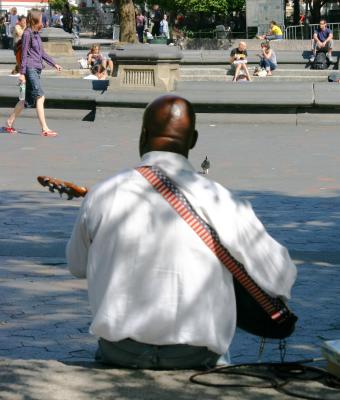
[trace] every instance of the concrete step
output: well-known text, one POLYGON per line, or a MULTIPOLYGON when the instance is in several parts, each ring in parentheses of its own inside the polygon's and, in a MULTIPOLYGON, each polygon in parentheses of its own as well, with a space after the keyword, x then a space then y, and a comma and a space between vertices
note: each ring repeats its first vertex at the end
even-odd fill
MULTIPOLYGON (((264 78, 253 76, 251 77, 253 81, 266 82, 270 81, 271 82, 312 82, 310 83, 317 82, 326 82, 328 77, 319 76, 315 77, 311 76, 284 76, 272 75, 274 76, 264 78)), ((231 82, 233 77, 231 75, 219 76, 221 75, 206 77, 208 76, 198 76, 200 75, 194 77, 190 76, 181 76, 180 81, 183 82, 204 82, 202 81, 211 82, 231 82)))
MULTIPOLYGON (((233 76, 232 71, 228 68, 223 67, 217 68, 191 68, 187 67, 185 68, 181 68, 180 74, 181 80, 186 81, 200 81, 204 80, 213 81, 219 81, 223 80, 227 76, 233 76)), ((319 70, 303 69, 305 70, 297 69, 282 69, 280 68, 274 71, 274 77, 289 80, 299 80, 306 81, 304 80, 317 81, 325 81, 330 73, 335 72, 340 73, 340 70, 319 70)), ((255 67, 251 66, 250 65, 249 70, 252 76, 255 67)))

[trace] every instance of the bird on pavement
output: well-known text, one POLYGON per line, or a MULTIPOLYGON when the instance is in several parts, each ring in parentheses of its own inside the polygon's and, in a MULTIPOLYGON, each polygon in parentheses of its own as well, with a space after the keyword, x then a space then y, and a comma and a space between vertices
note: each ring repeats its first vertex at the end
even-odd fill
POLYGON ((209 162, 207 155, 201 165, 202 170, 202 174, 208 174, 210 167, 210 160, 209 162))

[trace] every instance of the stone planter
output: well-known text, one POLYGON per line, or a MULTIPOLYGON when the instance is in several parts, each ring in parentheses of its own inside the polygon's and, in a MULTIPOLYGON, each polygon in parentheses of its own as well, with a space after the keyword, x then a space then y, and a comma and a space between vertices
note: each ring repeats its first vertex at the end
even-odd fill
POLYGON ((183 54, 176 48, 162 45, 135 44, 137 45, 126 45, 117 47, 108 54, 115 66, 114 76, 111 80, 110 87, 111 90, 116 88, 154 90, 162 90, 169 91, 174 90, 176 81, 179 80, 180 74, 179 64, 183 54))
POLYGON ((41 34, 42 39, 44 48, 47 53, 53 57, 57 57, 74 56, 74 52, 72 46, 72 42, 73 36, 62 29, 58 28, 49 27, 44 29, 41 34))

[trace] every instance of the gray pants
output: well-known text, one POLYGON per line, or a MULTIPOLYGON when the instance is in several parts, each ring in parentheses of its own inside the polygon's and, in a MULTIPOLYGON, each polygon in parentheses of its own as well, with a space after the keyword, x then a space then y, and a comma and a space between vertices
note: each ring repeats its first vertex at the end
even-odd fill
POLYGON ((117 342, 111 342, 101 338, 98 342, 98 348, 95 357, 96 361, 106 364, 118 367, 138 369, 154 369, 158 370, 165 369, 206 369, 214 367, 220 355, 212 352, 205 347, 192 346, 188 345, 164 345, 160 346, 141 343, 135 341, 131 339, 127 339, 117 342))
MULTIPOLYGON (((314 39, 312 42, 312 49, 314 54, 321 49, 320 48, 319 46, 318 46, 316 41, 314 39)), ((333 48, 333 40, 329 40, 331 41, 327 42, 326 46, 324 48, 327 52, 331 49, 333 48)))

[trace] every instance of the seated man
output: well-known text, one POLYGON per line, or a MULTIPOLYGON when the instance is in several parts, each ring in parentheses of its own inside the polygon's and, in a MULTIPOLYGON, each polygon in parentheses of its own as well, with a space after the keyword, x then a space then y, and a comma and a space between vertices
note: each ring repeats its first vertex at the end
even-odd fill
POLYGON ((281 29, 275 21, 271 21, 269 31, 264 35, 257 36, 258 39, 265 40, 269 40, 267 41, 274 40, 279 40, 283 39, 283 33, 281 29))
POLYGON ((242 41, 241 41, 238 46, 238 47, 233 49, 230 54, 230 59, 231 69, 234 75, 233 79, 233 83, 234 82, 238 81, 238 77, 241 73, 241 75, 245 75, 248 81, 250 81, 251 80, 248 68, 247 67, 247 56, 246 43, 242 41))
POLYGON ((310 59, 311 62, 314 62, 315 58, 317 52, 322 51, 326 51, 328 59, 330 63, 337 61, 332 57, 333 41, 333 34, 331 30, 327 27, 327 23, 325 19, 321 19, 319 26, 314 32, 312 42, 312 51, 313 53, 310 59))
MULTIPOLYGON (((236 309, 233 277, 205 243, 143 175, 134 168, 129 168, 99 184, 88 193, 82 205, 67 248, 67 258, 70 270, 78 278, 87 278, 90 305, 93 316, 90 332, 100 339, 96 360, 108 364, 130 368, 167 369, 181 369, 209 367, 215 365, 217 359, 228 350, 235 332, 236 322, 236 309)), ((196 210, 217 232, 221 241, 235 258, 244 264, 247 271, 268 294, 288 299, 296 276, 296 269, 286 249, 270 237, 249 204, 235 199, 227 189, 199 174, 188 160, 189 151, 195 146, 198 136, 195 126, 195 115, 192 105, 184 99, 174 95, 165 95, 152 102, 145 110, 139 145, 139 151, 142 158, 138 167, 156 167, 169 177, 196 210)))

